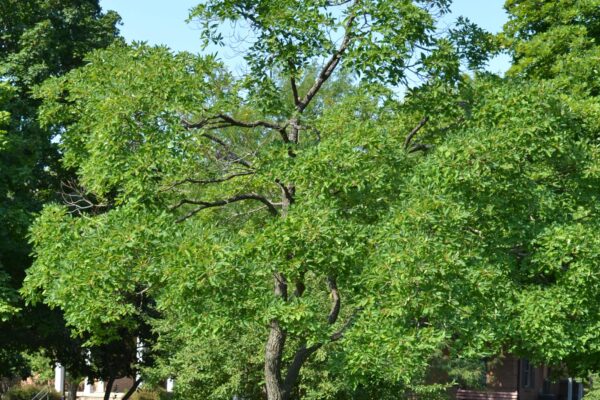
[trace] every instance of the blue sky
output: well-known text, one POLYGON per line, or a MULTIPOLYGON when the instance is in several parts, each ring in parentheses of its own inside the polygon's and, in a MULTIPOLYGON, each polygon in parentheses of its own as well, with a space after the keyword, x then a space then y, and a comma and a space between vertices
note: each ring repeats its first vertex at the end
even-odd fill
MULTIPOLYGON (((185 23, 189 9, 200 2, 199 0, 101 0, 100 3, 104 10, 113 9, 121 15, 123 22, 121 32, 128 41, 146 41, 152 44, 165 44, 174 50, 181 51, 199 52, 201 48, 198 29, 193 22, 189 24, 185 23)), ((463 15, 487 30, 493 32, 498 32, 506 21, 507 17, 502 7, 504 0, 454 0, 452 8, 454 13, 446 18, 446 22, 451 23, 458 15, 463 15)), ((507 56, 501 56, 491 61, 488 69, 493 72, 504 72, 510 63, 507 56)), ((233 50, 226 50, 219 53, 222 59, 234 67, 239 63, 233 50)))

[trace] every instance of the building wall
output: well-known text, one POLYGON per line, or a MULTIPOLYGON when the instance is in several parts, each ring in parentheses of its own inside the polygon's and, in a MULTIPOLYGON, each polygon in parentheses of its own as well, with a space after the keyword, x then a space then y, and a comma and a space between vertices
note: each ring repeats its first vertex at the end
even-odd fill
POLYGON ((133 382, 134 382, 132 378, 125 377, 125 378, 116 379, 113 385, 112 392, 125 393, 133 386, 133 382))
MULTIPOLYGON (((486 378, 486 391, 519 391, 519 400, 538 400, 541 393, 552 394, 556 400, 567 400, 567 380, 562 380, 559 382, 546 382, 549 376, 549 372, 548 368, 544 366, 534 367, 532 383, 529 387, 523 387, 522 376, 522 368, 524 367, 522 361, 514 357, 507 357, 493 361, 488 364, 488 372, 486 378)), ((573 399, 577 400, 577 390, 576 383, 574 383, 573 399)))
POLYGON ((514 391, 518 390, 519 359, 511 357, 503 357, 505 358, 494 360, 488 364, 488 372, 486 378, 487 387, 489 391, 514 391))

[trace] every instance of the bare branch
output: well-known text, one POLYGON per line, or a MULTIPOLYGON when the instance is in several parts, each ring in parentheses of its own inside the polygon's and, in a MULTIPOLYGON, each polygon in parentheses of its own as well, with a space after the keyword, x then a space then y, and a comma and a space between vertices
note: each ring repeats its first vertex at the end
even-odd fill
POLYGON ((325 82, 329 79, 341 60, 342 56, 349 46, 352 39, 352 35, 351 28, 355 18, 353 14, 348 17, 345 27, 345 34, 339 47, 324 66, 312 87, 308 91, 304 97, 300 101, 296 108, 297 112, 301 112, 306 108, 325 82))
POLYGON ((425 116, 409 133, 406 137, 404 143, 404 150, 408 150, 409 147, 411 142, 414 137, 424 125, 428 122, 429 118, 428 116, 425 116))
POLYGON ((97 212, 108 208, 110 205, 103 203, 98 203, 93 200, 94 196, 90 196, 85 189, 85 188, 73 180, 70 180, 61 182, 61 189, 60 194, 65 205, 69 207, 71 213, 79 215, 83 214, 85 212, 97 212))
POLYGON ((237 163, 246 167, 252 170, 252 164, 246 160, 230 149, 230 146, 226 142, 219 138, 213 135, 204 132, 201 136, 206 138, 213 142, 218 144, 224 148, 227 152, 228 157, 232 162, 237 163))
POLYGON ((198 213, 199 212, 205 209, 223 206, 233 203, 248 200, 256 200, 262 202, 273 215, 278 215, 278 211, 274 203, 273 203, 264 196, 254 193, 246 193, 242 194, 236 195, 226 199, 213 201, 207 201, 191 199, 183 199, 170 209, 174 210, 186 205, 198 205, 199 207, 195 208, 178 219, 177 222, 182 222, 198 213))
POLYGON ((167 191, 172 189, 176 187, 187 183, 203 185, 215 183, 220 183, 228 181, 237 177, 252 175, 255 173, 251 171, 242 171, 244 172, 235 173, 219 178, 203 180, 200 179, 188 178, 175 182, 166 188, 160 191, 167 191))

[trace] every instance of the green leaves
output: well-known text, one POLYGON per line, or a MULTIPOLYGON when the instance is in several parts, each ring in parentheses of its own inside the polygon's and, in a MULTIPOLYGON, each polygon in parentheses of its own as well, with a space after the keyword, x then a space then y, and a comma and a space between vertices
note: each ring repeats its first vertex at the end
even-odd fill
POLYGON ((96 194, 104 196, 117 189, 117 200, 136 198, 143 201, 151 193, 155 193, 160 184, 183 169, 194 169, 197 162, 190 150, 197 139, 186 130, 182 121, 200 119, 207 113, 209 108, 220 106, 221 92, 230 90, 227 75, 212 57, 197 57, 185 53, 174 55, 165 48, 152 48, 140 43, 132 48, 116 45, 107 50, 97 52, 90 56, 87 66, 70 74, 66 77, 49 81, 36 93, 47 100, 41 112, 41 119, 48 124, 60 125, 67 130, 61 135, 65 165, 79 170, 83 184, 96 194), (110 76, 110 85, 104 84, 110 76))
MULTIPOLYGON (((505 6, 511 17, 505 27, 506 46, 514 53, 515 64, 509 73, 545 78, 555 77, 560 74, 567 75, 578 72, 573 68, 561 68, 564 64, 587 58, 587 52, 596 47, 596 43, 600 35, 600 15, 598 11, 600 3, 596 0, 575 1, 571 0, 556 2, 519 1, 509 0, 505 6)), ((573 80, 571 85, 577 85, 577 80, 573 80)))
POLYGON ((75 334, 89 334, 91 343, 100 344, 114 338, 120 328, 135 326, 140 310, 133 299, 148 290, 157 277, 159 265, 153 264, 153 260, 160 260, 160 243, 167 234, 162 232, 161 215, 149 214, 140 209, 122 208, 116 209, 98 218, 72 218, 63 207, 49 206, 43 212, 32 229, 32 241, 36 250, 36 259, 28 274, 22 292, 32 301, 43 301, 51 307, 63 309, 67 322, 75 334), (58 234, 61 238, 60 242, 50 239, 58 234))
MULTIPOLYGON (((276 357, 282 376, 303 356, 305 380, 289 389, 306 398, 391 398, 409 390, 433 396, 444 385, 423 385, 434 362, 471 367, 473 361, 508 349, 537 361, 598 368, 596 251, 600 151, 597 144, 600 109, 593 97, 595 66, 582 68, 580 85, 566 92, 572 81, 563 71, 596 55, 581 26, 578 14, 565 11, 559 26, 547 28, 555 6, 542 7, 543 17, 538 21, 530 2, 512 2, 515 52, 539 57, 517 67, 553 81, 505 79, 481 74, 460 77, 461 62, 478 69, 495 46, 492 36, 463 19, 447 38, 434 37, 434 11, 447 12, 448 1, 277 2, 212 0, 195 7, 190 17, 201 21, 205 43, 223 41, 220 23, 245 24, 251 34, 246 54, 250 73, 234 79, 215 58, 173 53, 162 47, 115 45, 88 55, 86 66, 42 85, 35 94, 44 101, 40 119, 59 133, 64 165, 76 171, 82 187, 64 195, 93 205, 46 206, 30 233, 36 257, 23 292, 31 299, 62 309, 72 329, 95 345, 110 343, 121 332, 152 326, 158 365, 146 371, 155 381, 174 375, 183 396, 203 398, 260 397, 263 383, 264 339, 273 325, 285 333, 285 347, 276 357), (410 73, 424 74, 428 82, 410 90, 401 102, 386 85, 403 82, 410 73), (520 49, 538 40, 527 36, 534 28, 563 39, 552 48, 520 49), (562 64, 547 55, 575 47, 562 64), (545 71, 546 61, 558 69, 545 71), (354 83, 351 73, 364 78, 354 83)), ((584 13, 593 22, 593 6, 584 13)))

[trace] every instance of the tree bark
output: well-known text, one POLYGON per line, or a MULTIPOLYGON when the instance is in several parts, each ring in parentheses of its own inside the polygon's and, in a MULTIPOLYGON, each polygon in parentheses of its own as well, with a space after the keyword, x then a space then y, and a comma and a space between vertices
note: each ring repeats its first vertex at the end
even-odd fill
POLYGON ((68 395, 68 399, 71 400, 76 400, 77 395, 78 383, 75 381, 70 381, 68 387, 69 385, 68 395))
MULTIPOLYGON (((287 395, 283 384, 281 375, 282 365, 282 359, 285 343, 285 333, 276 319, 270 321, 270 331, 265 350, 265 363, 264 367, 266 391, 268 400, 287 400, 287 395)), ((274 273, 274 294, 283 301, 287 301, 287 283, 285 277, 279 273, 274 273)))
POLYGON ((110 377, 108 381, 106 383, 104 398, 104 400, 110 400, 110 396, 115 379, 115 377, 110 377))
POLYGON ((285 334, 281 328, 278 321, 272 319, 271 323, 270 332, 267 342, 265 354, 265 381, 268 400, 287 400, 287 394, 283 385, 281 375, 283 350, 285 343, 285 334))

